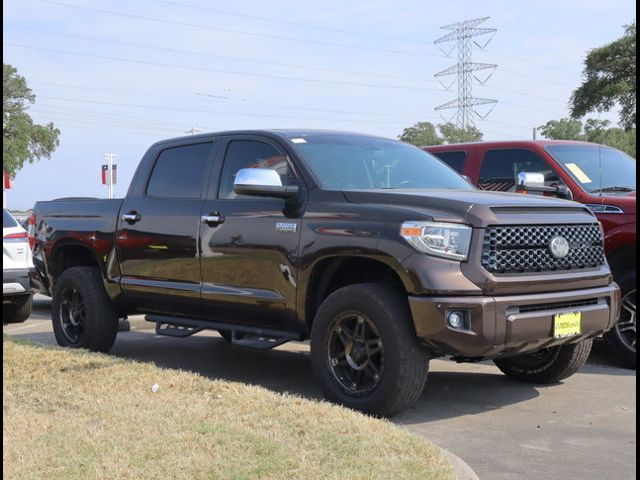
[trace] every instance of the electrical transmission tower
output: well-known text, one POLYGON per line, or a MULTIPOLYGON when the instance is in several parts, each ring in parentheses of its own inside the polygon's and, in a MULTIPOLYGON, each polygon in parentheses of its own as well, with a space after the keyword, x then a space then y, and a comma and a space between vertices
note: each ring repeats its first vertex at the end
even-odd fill
POLYGON ((449 57, 457 48, 457 64, 435 74, 435 76, 445 88, 449 91, 457 79, 458 93, 457 99, 448 102, 435 108, 439 114, 445 110, 456 109, 456 126, 464 129, 475 126, 475 117, 486 119, 497 103, 496 99, 478 98, 473 96, 473 86, 474 80, 481 84, 485 84, 497 68, 496 64, 472 62, 472 55, 473 45, 483 50, 492 39, 497 29, 493 28, 482 28, 478 26, 486 21, 491 17, 483 17, 447 25, 440 28, 451 31, 433 42, 449 57), (448 52, 443 49, 442 45, 450 42, 457 42, 448 52), (458 77, 447 85, 442 79, 450 76, 458 77), (474 39, 483 36, 489 36, 484 43, 480 43, 474 39), (477 109, 481 106, 485 106, 485 111, 482 115, 477 109), (483 72, 480 76, 475 72, 483 72))

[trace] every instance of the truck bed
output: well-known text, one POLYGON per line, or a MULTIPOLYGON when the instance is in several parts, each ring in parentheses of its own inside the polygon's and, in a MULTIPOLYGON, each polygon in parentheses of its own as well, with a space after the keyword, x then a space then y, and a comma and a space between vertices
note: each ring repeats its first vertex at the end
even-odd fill
POLYGON ((35 220, 35 235, 37 239, 34 252, 34 263, 47 291, 50 287, 48 271, 53 265, 47 265, 47 257, 53 256, 57 247, 62 244, 75 244, 88 246, 96 255, 100 264, 104 268, 105 258, 115 248, 115 235, 119 214, 124 199, 105 199, 76 198, 37 202, 34 208, 35 220))

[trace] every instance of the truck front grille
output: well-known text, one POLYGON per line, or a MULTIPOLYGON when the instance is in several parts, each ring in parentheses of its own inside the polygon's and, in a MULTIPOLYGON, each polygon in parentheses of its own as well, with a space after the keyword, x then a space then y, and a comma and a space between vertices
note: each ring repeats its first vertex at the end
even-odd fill
POLYGON ((487 228, 484 239, 481 263, 486 270, 493 273, 526 273, 552 271, 575 270, 600 267, 605 261, 602 233, 598 224, 588 224, 586 225, 542 226, 492 226, 487 228), (555 237, 563 237, 568 241, 570 248, 569 254, 563 258, 557 258, 552 254, 550 246, 551 242, 555 237))

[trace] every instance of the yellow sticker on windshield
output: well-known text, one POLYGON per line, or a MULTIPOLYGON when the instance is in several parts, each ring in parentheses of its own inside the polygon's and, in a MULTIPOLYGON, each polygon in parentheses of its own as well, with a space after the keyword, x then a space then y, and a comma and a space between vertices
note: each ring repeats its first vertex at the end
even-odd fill
POLYGON ((569 163, 565 165, 576 177, 582 184, 592 183, 592 180, 577 164, 573 163, 569 163))

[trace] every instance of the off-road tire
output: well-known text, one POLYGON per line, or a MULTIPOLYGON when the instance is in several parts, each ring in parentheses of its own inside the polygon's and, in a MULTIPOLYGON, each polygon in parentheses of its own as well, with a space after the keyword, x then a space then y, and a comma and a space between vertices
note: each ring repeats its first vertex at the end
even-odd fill
POLYGON ((118 331, 118 315, 105 291, 102 277, 98 268, 94 267, 73 267, 64 271, 57 280, 54 293, 52 299, 51 310, 54 334, 57 342, 60 346, 72 348, 83 348, 94 351, 107 353, 112 348, 118 331), (61 311, 64 295, 71 291, 77 291, 84 302, 84 327, 76 340, 71 340, 65 332, 61 311))
POLYGON ((318 311, 312 327, 311 340, 311 357, 315 375, 326 397, 335 403, 376 416, 390 416, 413 405, 423 392, 427 377, 430 356, 428 351, 419 343, 414 330, 406 296, 390 287, 379 284, 370 283, 346 286, 334 292, 325 299, 318 311), (329 357, 330 332, 340 315, 363 315, 376 328, 383 345, 384 357, 384 368, 376 386, 368 393, 358 396, 350 393, 336 378, 333 372, 329 357))
POLYGON ((583 367, 587 360, 591 351, 593 340, 587 339, 580 342, 547 349, 543 352, 535 353, 493 360, 497 367, 506 375, 525 382, 540 384, 551 384, 559 382, 571 376, 583 367))
POLYGON ((33 295, 17 298, 15 303, 3 305, 3 324, 16 323, 21 323, 27 320, 30 316, 32 312, 33 302, 33 295))
MULTIPOLYGON (((635 347, 631 346, 629 337, 623 338, 624 333, 619 330, 620 325, 616 324, 612 329, 605 333, 604 338, 610 350, 621 359, 625 366, 631 369, 636 369, 636 354, 635 347)), ((630 295, 634 295, 634 302, 635 304, 636 277, 635 268, 627 273, 616 279, 620 286, 623 300, 627 299, 630 295)), ((629 312, 622 311, 621 318, 629 312)), ((635 333, 635 320, 634 322, 634 335, 635 333)))

